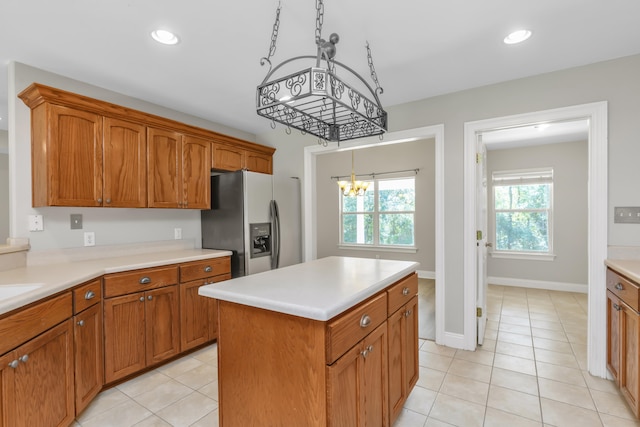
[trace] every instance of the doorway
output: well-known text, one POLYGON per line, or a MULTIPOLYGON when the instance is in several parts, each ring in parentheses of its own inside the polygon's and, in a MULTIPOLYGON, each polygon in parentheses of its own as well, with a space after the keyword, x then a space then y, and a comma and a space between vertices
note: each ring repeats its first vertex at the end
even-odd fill
POLYGON ((606 377, 606 345, 605 296, 604 288, 605 278, 604 261, 607 254, 607 102, 595 103, 465 123, 464 130, 464 195, 465 199, 464 218, 464 278, 465 300, 465 322, 464 326, 465 348, 472 350, 476 348, 477 330, 476 317, 477 283, 477 235, 476 164, 476 144, 478 135, 489 130, 512 128, 524 125, 586 119, 589 127, 588 144, 588 247, 589 340, 588 363, 589 372, 595 376, 606 377))

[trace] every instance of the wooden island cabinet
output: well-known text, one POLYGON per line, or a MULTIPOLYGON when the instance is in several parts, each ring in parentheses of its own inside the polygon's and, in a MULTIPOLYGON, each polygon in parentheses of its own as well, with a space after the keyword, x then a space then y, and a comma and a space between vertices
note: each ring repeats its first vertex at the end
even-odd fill
POLYGON ((310 426, 391 426, 417 380, 418 343, 416 315, 417 301, 416 263, 329 257, 263 273, 256 277, 248 276, 200 288, 200 294, 218 299, 218 356, 219 420, 222 427, 257 425, 310 426))

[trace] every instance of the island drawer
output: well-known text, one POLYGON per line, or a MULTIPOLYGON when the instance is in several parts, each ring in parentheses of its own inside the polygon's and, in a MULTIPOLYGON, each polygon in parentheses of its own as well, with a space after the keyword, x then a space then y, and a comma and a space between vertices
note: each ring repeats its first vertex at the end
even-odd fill
POLYGON ((331 364, 347 351, 381 324, 387 319, 387 292, 382 292, 371 299, 328 322, 326 330, 326 356, 327 364, 331 364))
POLYGON ((388 298, 388 316, 392 314, 408 302, 418 293, 418 278, 416 273, 404 278, 392 286, 387 290, 388 298))
POLYGON ((607 289, 617 296, 636 311, 639 311, 640 287, 634 283, 610 269, 607 269, 607 289))
POLYGON ((178 283, 178 267, 174 265, 169 267, 154 268, 142 269, 128 272, 108 274, 104 278, 104 297, 107 298, 158 288, 178 283))
POLYGON ((102 297, 101 280, 97 279, 80 286, 73 290, 74 314, 77 314, 100 301, 102 297))
POLYGON ((226 274, 230 273, 231 269, 230 264, 230 257, 226 256, 225 257, 213 258, 205 260, 191 262, 180 265, 180 281, 184 282, 226 274))

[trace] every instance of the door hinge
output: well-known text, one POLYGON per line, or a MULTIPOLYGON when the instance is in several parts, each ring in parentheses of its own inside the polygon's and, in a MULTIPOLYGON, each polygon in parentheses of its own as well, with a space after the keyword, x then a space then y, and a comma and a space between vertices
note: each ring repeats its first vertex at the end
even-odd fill
POLYGON ((476 235, 476 239, 478 240, 482 240, 483 235, 482 230, 477 230, 476 235))
POLYGON ((482 311, 483 311, 481 307, 477 307, 477 317, 480 318, 482 317, 482 311))
POLYGON ((476 164, 480 164, 482 161, 482 154, 480 153, 476 153, 476 164))

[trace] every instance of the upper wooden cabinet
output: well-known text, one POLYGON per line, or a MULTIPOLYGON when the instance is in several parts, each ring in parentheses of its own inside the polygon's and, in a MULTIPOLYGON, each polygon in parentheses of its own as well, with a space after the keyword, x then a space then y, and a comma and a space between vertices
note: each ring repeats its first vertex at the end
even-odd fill
POLYGON ((148 160, 148 182, 149 186, 148 207, 210 209, 210 160, 211 143, 206 140, 194 137, 182 135, 180 133, 152 128, 148 128, 148 160))
POLYGON ((18 95, 32 111, 32 206, 148 207, 208 209, 210 204, 210 171, 212 167, 223 170, 245 169, 272 174, 272 156, 275 149, 124 107, 34 83, 18 95))

